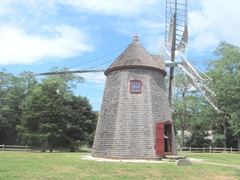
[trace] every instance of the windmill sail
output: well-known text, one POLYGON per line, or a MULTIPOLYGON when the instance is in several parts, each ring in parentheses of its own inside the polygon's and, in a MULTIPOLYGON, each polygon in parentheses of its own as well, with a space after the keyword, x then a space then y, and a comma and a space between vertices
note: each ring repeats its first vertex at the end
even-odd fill
POLYGON ((170 48, 175 50, 179 50, 180 51, 185 52, 185 48, 188 42, 188 35, 187 16, 187 8, 188 0, 166 0, 166 17, 165 36, 165 45, 170 48))
POLYGON ((189 62, 182 57, 181 56, 182 64, 182 65, 192 74, 196 77, 201 80, 212 80, 209 78, 203 78, 202 75, 203 73, 198 70, 192 66, 189 62))
POLYGON ((177 50, 184 52, 185 52, 185 48, 188 43, 188 27, 186 22, 183 33, 181 40, 178 45, 177 48, 177 50))
POLYGON ((209 78, 205 78, 207 77, 206 74, 203 78, 203 73, 202 73, 192 66, 188 61, 181 57, 182 61, 182 64, 178 64, 178 68, 179 66, 186 74, 188 78, 190 83, 197 91, 201 93, 206 100, 211 104, 216 111, 220 112, 220 111, 217 107, 216 103, 215 102, 215 98, 216 94, 206 85, 212 80, 209 78))

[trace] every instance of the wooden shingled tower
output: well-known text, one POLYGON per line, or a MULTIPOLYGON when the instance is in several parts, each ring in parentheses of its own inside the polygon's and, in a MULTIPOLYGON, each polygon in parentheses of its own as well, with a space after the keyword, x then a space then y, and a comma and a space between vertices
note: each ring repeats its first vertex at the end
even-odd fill
POLYGON ((92 154, 94 157, 115 158, 146 159, 157 159, 159 156, 172 155, 176 154, 174 138, 174 133, 172 123, 171 113, 167 96, 164 78, 166 75, 164 57, 157 55, 150 55, 144 47, 140 43, 137 36, 135 36, 132 42, 108 68, 105 72, 107 78, 102 103, 101 109, 97 125, 92 154))

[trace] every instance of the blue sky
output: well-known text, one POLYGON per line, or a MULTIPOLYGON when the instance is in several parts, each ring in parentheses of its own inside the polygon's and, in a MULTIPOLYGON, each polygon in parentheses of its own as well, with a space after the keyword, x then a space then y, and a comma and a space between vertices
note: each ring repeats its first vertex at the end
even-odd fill
MULTIPOLYGON (((5 68, 12 73, 17 74, 23 71, 29 71, 39 73, 48 71, 54 66, 61 68, 65 66, 74 70, 79 69, 106 69, 121 52, 132 42, 133 36, 137 33, 142 44, 150 53, 155 54, 161 53, 160 47, 164 39, 165 25, 165 0, 0 0, 0 67, 5 68)), ((193 59, 198 61, 197 66, 202 67, 205 60, 212 56, 211 52, 217 47, 220 41, 224 40, 238 46, 240 45, 240 13, 239 9, 240 5, 240 0, 189 0, 188 13, 189 37, 189 42, 185 54, 188 59, 193 59)), ((105 80, 103 73, 80 74, 85 78, 85 82, 79 85, 76 94, 80 94, 89 98, 90 102, 95 110, 99 110, 101 103, 105 80)))

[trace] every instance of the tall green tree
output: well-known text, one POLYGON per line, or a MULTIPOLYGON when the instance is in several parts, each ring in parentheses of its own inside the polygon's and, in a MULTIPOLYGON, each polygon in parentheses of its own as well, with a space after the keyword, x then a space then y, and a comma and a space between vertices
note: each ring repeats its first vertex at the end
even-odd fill
POLYGON ((188 105, 187 100, 187 94, 190 88, 190 86, 186 78, 183 74, 178 74, 175 78, 176 85, 175 86, 175 94, 172 106, 173 110, 173 115, 172 113, 173 118, 174 122, 173 120, 176 129, 181 131, 180 144, 181 147, 183 147, 186 145, 185 138, 185 130, 187 129, 189 121, 189 114, 187 108, 188 105))
POLYGON ((70 151, 75 151, 77 147, 78 147, 84 144, 91 146, 93 142, 94 134, 96 128, 97 118, 98 117, 97 113, 93 111, 91 106, 87 98, 86 97, 76 96, 71 96, 73 97, 69 100, 65 102, 66 111, 66 115, 65 119, 67 120, 66 128, 64 130, 64 135, 63 139, 65 140, 65 144, 69 147, 70 151))
POLYGON ((22 111, 22 104, 27 94, 27 88, 30 83, 34 82, 34 78, 29 78, 28 72, 24 72, 18 76, 12 75, 14 74, 8 73, 4 68, 0 73, 0 143, 3 144, 11 144, 18 143, 18 138, 16 128, 15 130, 16 125, 20 124, 20 119, 22 111))
POLYGON ((198 115, 194 117, 190 127, 191 135, 187 142, 187 146, 194 147, 207 147, 211 145, 212 145, 212 140, 210 135, 212 135, 211 126, 209 126, 209 121, 203 115, 202 117, 203 111, 202 113, 203 109, 202 107, 198 108, 201 110, 198 114, 198 115))
MULTIPOLYGON (((71 74, 64 75, 55 75, 42 79, 42 82, 37 85, 28 95, 23 105, 23 112, 21 118, 21 125, 17 126, 19 134, 23 141, 31 143, 41 143, 42 151, 46 151, 46 145, 49 145, 50 149, 50 152, 52 152, 54 144, 61 136, 63 134, 65 126, 67 123, 65 116, 66 113, 64 103, 67 99, 71 98, 73 93, 72 88, 76 86, 76 83, 82 82, 83 79, 79 76, 71 74)), ((58 70, 55 67, 53 70, 54 71, 58 70)))
POLYGON ((226 42, 221 42, 218 48, 216 49, 215 54, 219 59, 209 61, 209 66, 208 73, 213 79, 212 85, 214 90, 216 94, 217 102, 219 108, 222 112, 217 114, 216 112, 212 112, 214 115, 213 124, 223 134, 223 146, 226 147, 231 140, 230 138, 233 137, 238 144, 238 148, 240 151, 240 110, 239 112, 240 104, 240 71, 239 73, 240 67, 240 48, 226 42))
POLYGON ((199 99, 189 82, 186 76, 187 75, 181 74, 183 73, 178 73, 175 77, 175 94, 172 107, 173 111, 173 114, 172 112, 175 128, 176 130, 180 130, 181 132, 180 142, 180 146, 183 147, 186 145, 185 131, 187 130, 191 131, 191 124, 193 123, 196 116, 198 112, 199 104, 199 99))

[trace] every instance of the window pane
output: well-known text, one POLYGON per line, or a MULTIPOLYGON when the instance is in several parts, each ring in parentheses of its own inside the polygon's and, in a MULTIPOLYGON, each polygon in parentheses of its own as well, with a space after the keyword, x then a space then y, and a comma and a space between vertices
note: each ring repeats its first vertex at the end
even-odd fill
POLYGON ((141 82, 139 81, 131 81, 130 84, 130 92, 141 92, 141 82))

